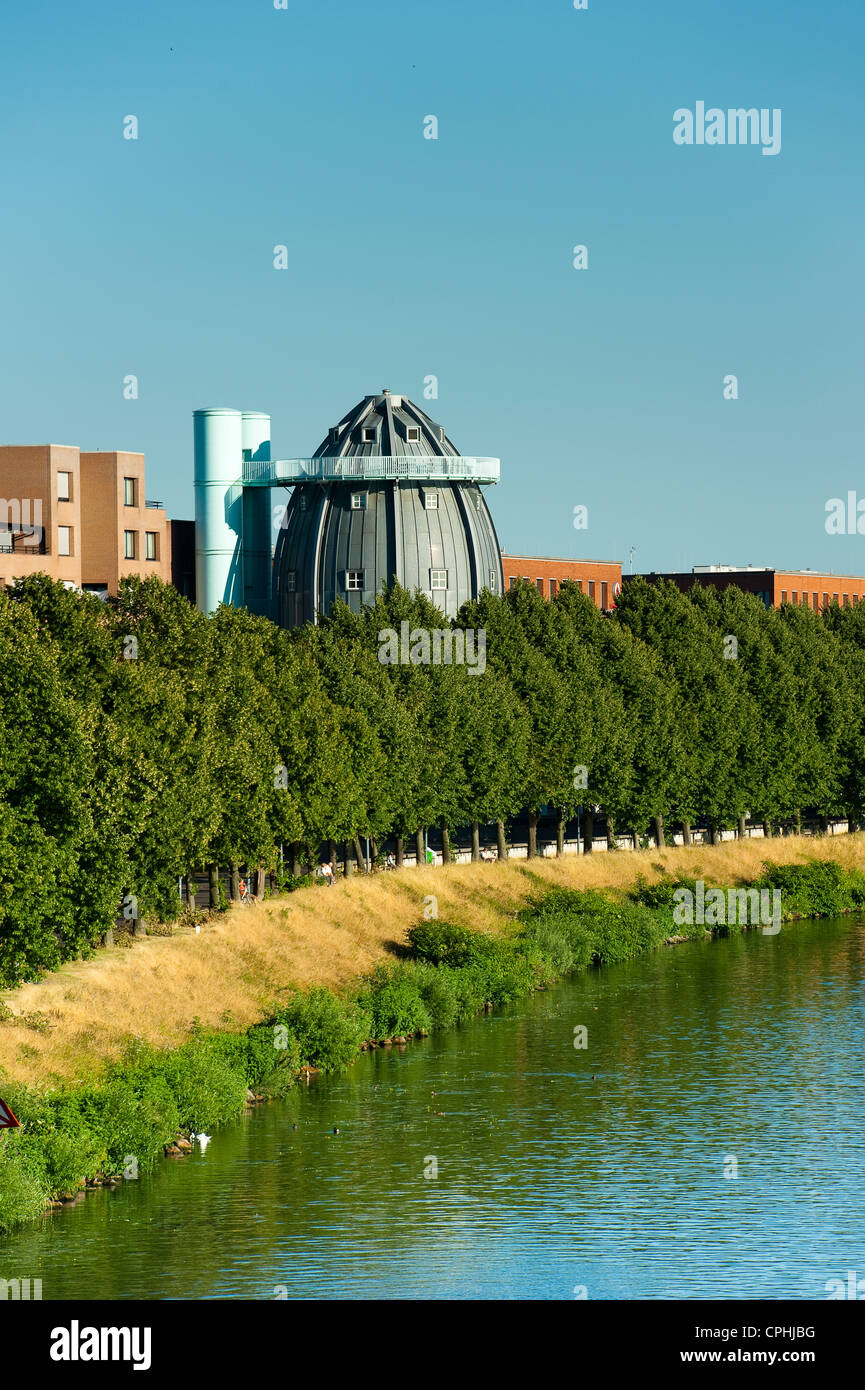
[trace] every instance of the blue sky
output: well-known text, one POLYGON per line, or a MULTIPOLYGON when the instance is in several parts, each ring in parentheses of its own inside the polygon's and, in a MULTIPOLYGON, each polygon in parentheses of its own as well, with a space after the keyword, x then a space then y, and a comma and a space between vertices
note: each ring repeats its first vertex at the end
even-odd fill
POLYGON ((442 422, 462 453, 500 455, 503 480, 490 497, 502 544, 509 552, 624 560, 636 545, 635 569, 683 568, 702 563, 761 563, 865 574, 865 537, 826 535, 825 502, 852 489, 865 496, 861 410, 865 364, 861 62, 865 16, 847 0, 730 0, 724 4, 597 0, 575 12, 571 0, 289 1, 285 12, 268 0, 149 0, 145 5, 49 2, 7 9, 0 22, 0 443, 57 442, 146 452, 149 492, 177 516, 192 516, 192 410, 220 404, 272 413, 274 456, 307 455, 355 400, 384 386, 409 395, 442 422), (757 147, 678 147, 672 140, 674 110, 706 106, 782 108, 782 152, 770 158, 757 147), (588 245, 589 270, 572 269, 573 245, 588 245), (574 505, 589 507, 589 530, 573 530, 574 505), (139 117, 139 140, 122 139, 125 115, 139 117), (739 377, 739 400, 722 399, 726 374, 739 377), (123 400, 123 378, 139 377, 139 400, 123 400), (274 245, 289 247, 289 269, 273 269, 274 245), (439 400, 423 401, 426 375, 438 376, 439 400), (423 119, 437 116, 439 140, 423 139, 423 119))

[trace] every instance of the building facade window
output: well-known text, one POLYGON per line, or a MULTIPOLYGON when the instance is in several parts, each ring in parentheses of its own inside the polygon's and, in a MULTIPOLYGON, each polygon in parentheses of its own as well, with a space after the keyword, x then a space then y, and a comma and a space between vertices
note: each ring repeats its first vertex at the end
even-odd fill
POLYGON ((823 592, 822 599, 823 607, 824 609, 828 607, 829 596, 827 592, 823 592))
POLYGON ((601 606, 605 611, 608 607, 608 581, 601 581, 601 606))
POLYGON ((58 526, 58 554, 62 556, 70 556, 73 554, 72 547, 72 528, 68 526, 58 526))
POLYGON ((447 570, 443 569, 431 569, 430 574, 430 588, 434 591, 447 590, 447 570))
POLYGON ((543 578, 536 578, 536 587, 539 593, 543 596, 543 578))
POLYGON ((124 477, 124 505, 128 507, 132 507, 136 505, 135 493, 136 491, 135 485, 136 479, 131 477, 124 477))
POLYGON ((131 530, 124 530, 124 558, 128 560, 132 560, 136 558, 136 532, 131 530))
POLYGON ((364 570, 348 570, 346 576, 346 589, 349 591, 359 591, 364 589, 364 570))
POLYGON ((304 492, 300 492, 298 495, 298 511, 306 511, 308 508, 308 495, 304 492))
POLYGON ((351 510, 357 510, 366 509, 367 505, 367 492, 356 492, 351 494, 351 510))
POLYGON ((425 490, 424 493, 424 506, 426 510, 438 510, 438 492, 425 490))
POLYGON ((781 590, 781 603, 784 604, 787 602, 787 591, 781 590))
POLYGON ((364 427, 362 433, 362 440, 366 443, 374 443, 376 439, 376 431, 375 427, 364 427))
POLYGON ((496 571, 490 569, 489 574, 489 588, 494 591, 496 587, 496 580, 497 578, 496 571))
POLYGON ((71 501, 71 474, 67 471, 58 471, 57 478, 57 501, 71 501))
MULTIPOLYGON (((798 591, 792 591, 791 600, 794 605, 798 603, 798 591)), ((782 596, 782 602, 783 600, 783 594, 782 596)))
POLYGON ((555 598, 558 588, 558 581, 552 577, 549 581, 550 593, 550 598, 555 598))
POLYGON ((509 576, 509 587, 511 590, 515 589, 517 580, 516 576, 509 576))
POLYGON ((595 592, 595 581, 591 580, 587 580, 588 588, 588 595, 594 602, 595 592))
POLYGON ((148 561, 154 561, 158 560, 158 532, 148 531, 145 534, 145 556, 148 561))
POLYGON ((839 601, 839 593, 833 593, 832 598, 833 604, 837 605, 839 601))
POLYGON ((845 593, 843 595, 843 607, 849 607, 850 605, 849 594, 845 593))
POLYGON ((420 431, 418 426, 408 426, 406 432, 406 437, 408 442, 419 442, 420 438, 420 431))
POLYGON ((285 580, 285 588, 287 592, 296 592, 296 571, 291 571, 286 573, 285 580))

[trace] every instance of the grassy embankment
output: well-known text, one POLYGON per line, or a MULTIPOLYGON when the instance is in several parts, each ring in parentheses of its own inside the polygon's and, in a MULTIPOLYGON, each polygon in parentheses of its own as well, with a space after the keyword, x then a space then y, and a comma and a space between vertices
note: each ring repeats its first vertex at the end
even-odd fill
POLYGON ((865 906, 865 835, 738 842, 711 847, 428 869, 341 881, 333 888, 310 887, 251 908, 235 907, 204 922, 199 933, 189 927, 109 949, 0 997, 0 1083, 23 1128, 0 1136, 0 1230, 39 1215, 50 1198, 90 1182, 117 1178, 133 1159, 140 1172, 154 1165, 173 1136, 208 1129, 240 1114, 250 1086, 259 1095, 278 1095, 294 1084, 302 1065, 334 1070, 349 1064, 365 1040, 428 1033, 527 993, 576 969, 622 960, 660 946, 672 933, 702 938, 705 927, 673 927, 672 893, 675 883, 699 878, 718 886, 781 886, 784 917, 823 914, 865 906), (437 898, 438 920, 423 922, 424 898, 437 898), (764 859, 779 869, 761 880, 764 859))

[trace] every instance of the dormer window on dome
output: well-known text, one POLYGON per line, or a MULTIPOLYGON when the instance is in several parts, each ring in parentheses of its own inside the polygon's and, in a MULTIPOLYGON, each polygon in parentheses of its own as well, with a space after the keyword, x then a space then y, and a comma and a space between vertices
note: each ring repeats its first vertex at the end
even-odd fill
POLYGON ((408 442, 420 442, 420 430, 418 426, 408 426, 406 430, 406 437, 408 442))
POLYGON ((365 443, 373 443, 376 441, 377 431, 374 426, 364 426, 362 432, 362 441, 365 443))

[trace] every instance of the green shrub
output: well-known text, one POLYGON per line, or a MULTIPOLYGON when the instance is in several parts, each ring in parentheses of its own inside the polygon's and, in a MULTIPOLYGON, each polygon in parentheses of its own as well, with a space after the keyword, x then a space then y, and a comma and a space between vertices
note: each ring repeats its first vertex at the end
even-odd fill
POLYGON ((436 920, 414 926, 408 932, 409 942, 415 957, 435 965, 445 963, 452 966, 464 965, 472 956, 478 934, 453 924, 436 920))
POLYGON ((325 988, 320 987, 295 996, 291 1003, 277 1013, 272 1022, 285 1024, 297 1040, 301 1065, 315 1066, 327 1071, 340 1071, 347 1067, 355 1057, 361 1042, 370 1036, 371 1020, 355 1002, 340 1000, 325 988))
POLYGON ((358 1002, 372 1020, 372 1038, 380 1038, 431 1030, 432 1020, 421 991, 421 972, 415 966, 399 964, 394 966, 378 966, 370 977, 367 990, 359 996, 358 1002))
POLYGON ((674 895, 677 889, 685 888, 696 894, 696 878, 666 876, 653 883, 647 883, 641 876, 628 896, 634 901, 649 908, 663 910, 672 913, 675 903, 674 895))
POLYGON ((246 1075, 249 1086, 259 1093, 274 1097, 285 1094, 295 1083, 301 1062, 299 1041, 291 1031, 284 1027, 277 1035, 273 1025, 257 1025, 249 1029, 244 1039, 246 1062, 246 1075))
POLYGON ((575 952, 570 933, 559 921, 542 918, 528 925, 520 938, 529 957, 535 967, 537 976, 542 983, 550 983, 572 971, 575 966, 575 952))
POLYGON ((0 1233, 7 1232, 18 1225, 37 1218, 44 1210, 47 1199, 50 1194, 47 1181, 33 1166, 25 1149, 20 1131, 5 1133, 0 1144, 0 1233))
POLYGON ((237 1117, 242 1111, 246 1100, 247 1080, 244 1068, 228 1058, 209 1037, 198 1037, 175 1052, 167 1054, 164 1069, 164 1077, 174 1096, 181 1129, 194 1134, 215 1127, 237 1117))
MULTIPOLYGON (((421 996, 431 1022, 431 1029, 436 1030, 449 1028, 466 1016, 458 985, 459 972, 446 965, 436 967, 420 964, 415 967, 421 996)), ((477 1012, 477 1005, 470 1013, 477 1012)))
POLYGON ((81 1096, 81 1111, 106 1151, 105 1172, 109 1175, 116 1175, 122 1172, 130 1155, 136 1159, 140 1171, 148 1171, 154 1167, 164 1147, 175 1135, 180 1127, 178 1108, 172 1091, 164 1077, 151 1073, 130 1078, 115 1074, 105 1085, 92 1088, 81 1096))
POLYGON ((762 875, 753 886, 759 889, 780 889, 782 916, 798 915, 812 917, 838 915, 851 908, 865 903, 865 876, 859 871, 847 871, 833 861, 812 861, 804 864, 774 865, 769 862, 764 863, 762 875))

